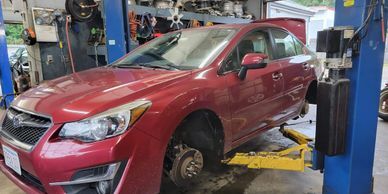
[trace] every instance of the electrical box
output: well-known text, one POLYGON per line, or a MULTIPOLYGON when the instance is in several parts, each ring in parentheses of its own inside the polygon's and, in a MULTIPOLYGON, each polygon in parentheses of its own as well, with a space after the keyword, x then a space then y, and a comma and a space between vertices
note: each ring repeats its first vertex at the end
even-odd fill
MULTIPOLYGON (((347 29, 341 28, 332 28, 327 30, 321 31, 318 32, 317 41, 317 52, 324 52, 329 54, 342 54, 347 52, 347 48, 346 47, 353 36, 354 32, 355 31, 351 28, 347 29)), ((341 57, 343 56, 339 56, 337 57, 341 57)))
POLYGON ((336 53, 341 51, 341 41, 342 31, 336 30, 326 30, 322 31, 319 31, 317 37, 317 46, 316 51, 319 52, 332 53, 336 53))
POLYGON ((32 8, 33 19, 36 36, 38 42, 58 42, 58 36, 57 27, 55 23, 54 9, 36 8, 32 8))
POLYGON ((326 53, 326 59, 324 62, 324 64, 327 69, 334 68, 352 68, 352 63, 351 58, 353 54, 358 52, 354 49, 353 50, 353 45, 357 45, 357 37, 354 37, 354 29, 351 27, 333 27, 335 28, 330 28, 326 30, 319 31, 317 37, 317 43, 316 52, 322 52, 326 53))

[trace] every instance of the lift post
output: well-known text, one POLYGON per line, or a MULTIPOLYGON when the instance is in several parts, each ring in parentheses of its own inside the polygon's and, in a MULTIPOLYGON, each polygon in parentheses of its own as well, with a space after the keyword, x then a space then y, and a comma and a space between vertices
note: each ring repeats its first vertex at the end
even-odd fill
POLYGON ((6 98, 1 102, 7 104, 5 105, 9 105, 13 100, 13 92, 14 94, 10 64, 8 58, 7 43, 6 39, 5 26, 3 15, 2 6, 0 3, 0 76, 1 82, 2 98, 6 98))
POLYGON ((379 94, 381 83, 385 46, 385 42, 382 38, 386 30, 385 25, 382 29, 382 20, 387 21, 387 13, 382 14, 381 10, 386 11, 385 5, 382 5, 383 1, 371 0, 362 0, 358 1, 352 0, 336 0, 335 26, 352 26, 356 29, 363 25, 365 19, 369 8, 375 6, 370 22, 366 25, 367 33, 363 35, 360 46, 360 54, 352 59, 353 65, 352 69, 347 70, 346 77, 350 79, 350 89, 348 126, 346 131, 345 152, 343 155, 329 157, 325 156, 324 167, 324 174, 323 193, 354 194, 362 194, 373 193, 373 167, 377 126, 379 94))
POLYGON ((128 1, 124 0, 117 0, 113 1, 103 0, 103 14, 105 25, 106 44, 107 50, 107 62, 112 63, 119 59, 123 56, 129 52, 130 36, 128 16, 128 1))
MULTIPOLYGON (((345 71, 344 78, 350 79, 350 89, 347 108, 348 116, 344 121, 346 124, 341 130, 345 129, 345 135, 344 148, 337 152, 332 153, 336 156, 325 156, 323 173, 324 171, 323 194, 364 194, 373 193, 373 167, 376 137, 379 97, 382 75, 385 47, 385 39, 387 15, 384 0, 367 0, 361 1, 349 0, 341 1, 337 0, 336 5, 335 26, 349 26, 355 29, 361 29, 357 47, 359 54, 352 56, 352 68, 345 71), (367 17, 369 22, 365 22, 367 17)), ((283 161, 290 161, 295 162, 304 158, 304 153, 311 152, 311 150, 303 149, 306 144, 302 144, 302 147, 296 147, 286 151, 270 153, 266 152, 249 154, 238 154, 226 163, 236 165, 243 165, 253 168, 292 169, 301 171, 301 162, 296 168, 287 166, 283 161), (301 151, 300 158, 292 158, 289 154, 296 149, 301 151)), ((317 150, 312 150, 312 161, 317 157, 317 150)), ((307 162, 303 166, 309 166, 315 162, 307 162)))

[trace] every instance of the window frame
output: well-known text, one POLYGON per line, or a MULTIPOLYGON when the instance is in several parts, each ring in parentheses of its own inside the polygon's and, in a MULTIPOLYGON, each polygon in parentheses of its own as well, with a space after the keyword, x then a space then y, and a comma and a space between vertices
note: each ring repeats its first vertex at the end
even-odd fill
MULTIPOLYGON (((268 28, 256 28, 247 32, 242 36, 239 39, 235 45, 233 45, 233 48, 225 55, 226 57, 222 60, 221 65, 218 71, 218 74, 221 75, 226 75, 226 74, 239 72, 239 70, 238 69, 229 71, 224 71, 224 67, 226 64, 228 57, 234 52, 235 52, 241 42, 252 33, 257 32, 262 32, 267 33, 268 37, 268 60, 267 58, 268 63, 274 60, 273 51, 274 53, 274 47, 270 32, 268 28)), ((239 54, 237 55, 238 59, 240 58, 239 54)))
POLYGON ((295 36, 293 36, 294 44, 295 44, 295 48, 297 49, 296 44, 300 44, 301 46, 301 54, 297 54, 297 56, 304 55, 305 55, 304 49, 305 51, 305 45, 295 36))

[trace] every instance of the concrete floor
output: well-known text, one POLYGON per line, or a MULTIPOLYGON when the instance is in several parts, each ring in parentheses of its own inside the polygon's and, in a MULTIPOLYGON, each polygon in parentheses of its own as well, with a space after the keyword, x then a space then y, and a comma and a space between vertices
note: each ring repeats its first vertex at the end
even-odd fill
MULTIPOLYGON (((227 194, 251 194, 282 193, 286 194, 293 193, 301 193, 306 194, 321 193, 322 183, 323 182, 322 175, 318 172, 307 169, 305 173, 269 170, 248 170, 242 167, 225 167, 217 173, 204 172, 200 179, 194 182, 190 189, 183 191, 176 188, 168 179, 164 179, 161 193, 171 194, 178 193, 198 194, 202 193, 227 194)), ((388 148, 388 123, 378 120, 378 129, 374 170, 375 182, 374 190, 376 194, 383 194, 388 193, 388 148)), ((295 145, 290 140, 284 139, 276 129, 267 132, 238 149, 240 151, 269 151, 283 149, 295 145)), ((311 106, 310 114, 303 119, 291 122, 297 124, 292 127, 308 135, 314 137, 315 123, 309 124, 309 120, 315 121, 315 106, 311 106)), ((0 172, 0 194, 21 194, 24 193, 11 182, 0 172)), ((385 68, 383 81, 388 81, 388 68, 385 68)))

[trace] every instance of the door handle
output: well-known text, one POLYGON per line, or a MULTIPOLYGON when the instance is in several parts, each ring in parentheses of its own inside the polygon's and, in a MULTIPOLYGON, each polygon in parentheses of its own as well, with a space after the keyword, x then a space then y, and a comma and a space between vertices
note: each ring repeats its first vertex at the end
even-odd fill
POLYGON ((281 79, 283 76, 283 74, 282 73, 276 72, 277 73, 273 73, 272 76, 273 80, 277 81, 281 79))

